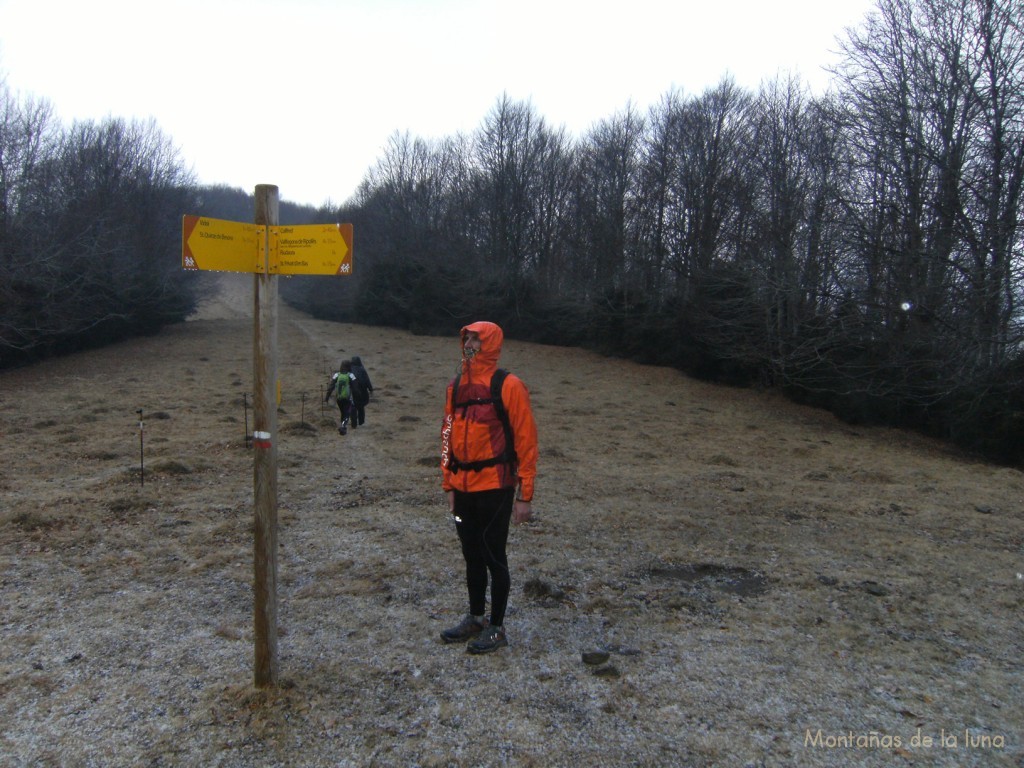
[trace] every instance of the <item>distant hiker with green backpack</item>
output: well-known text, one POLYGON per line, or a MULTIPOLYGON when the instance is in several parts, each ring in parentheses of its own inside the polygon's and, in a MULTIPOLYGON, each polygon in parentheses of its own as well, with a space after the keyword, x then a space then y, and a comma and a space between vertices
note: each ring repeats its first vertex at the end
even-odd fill
POLYGON ((341 416, 341 421, 338 432, 342 435, 346 435, 352 407, 352 383, 355 378, 351 371, 351 363, 348 359, 341 363, 339 371, 333 375, 324 401, 328 403, 333 396, 339 408, 341 416))

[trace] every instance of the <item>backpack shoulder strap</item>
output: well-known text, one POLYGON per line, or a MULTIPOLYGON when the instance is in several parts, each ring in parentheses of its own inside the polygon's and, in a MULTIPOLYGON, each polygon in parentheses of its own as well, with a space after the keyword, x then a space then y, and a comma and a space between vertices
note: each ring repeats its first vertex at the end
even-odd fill
POLYGON ((508 371, 498 368, 494 373, 491 380, 490 389, 491 399, 497 412, 503 423, 507 421, 507 415, 502 398, 502 389, 504 382, 508 375, 508 371))
POLYGON ((451 386, 451 406, 453 412, 457 402, 457 394, 461 377, 461 373, 457 373, 452 381, 451 386))
POLYGON ((491 380, 491 395, 494 406, 502 424, 505 436, 505 450, 504 454, 510 464, 516 465, 517 459, 515 451, 514 436, 507 411, 502 398, 502 387, 509 373, 506 369, 497 368, 491 380))
POLYGON ((496 402, 501 402, 501 391, 504 381, 508 375, 508 371, 501 368, 497 368, 492 376, 491 385, 491 393, 496 402))

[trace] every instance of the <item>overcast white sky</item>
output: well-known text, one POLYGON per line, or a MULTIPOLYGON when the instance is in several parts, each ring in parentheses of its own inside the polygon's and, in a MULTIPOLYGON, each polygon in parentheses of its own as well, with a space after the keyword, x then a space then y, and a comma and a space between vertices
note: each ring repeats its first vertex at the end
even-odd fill
POLYGON ((127 0, 0 0, 0 75, 15 94, 48 99, 65 125, 76 119, 153 118, 201 183, 221 183, 251 191, 258 183, 277 184, 282 199, 314 205, 347 201, 394 131, 434 139, 476 129, 504 92, 515 101, 530 101, 542 118, 577 135, 631 103, 644 111, 674 87, 694 96, 729 75, 749 89, 779 74, 798 73, 818 93, 828 85, 821 67, 835 60, 836 38, 848 26, 860 26, 875 0, 627 0, 615 4, 596 0, 127 0))

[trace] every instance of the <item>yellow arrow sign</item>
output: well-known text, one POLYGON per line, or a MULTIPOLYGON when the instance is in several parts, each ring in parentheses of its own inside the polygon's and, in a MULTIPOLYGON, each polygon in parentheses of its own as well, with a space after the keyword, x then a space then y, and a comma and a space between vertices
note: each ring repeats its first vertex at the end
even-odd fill
POLYGON ((271 227, 271 240, 270 273, 285 274, 339 275, 350 275, 352 271, 352 254, 353 224, 316 225, 311 225, 271 227))
POLYGON ((189 215, 184 215, 182 226, 182 267, 187 270, 204 270, 246 272, 264 272, 260 257, 265 228, 257 225, 189 215))
MULTIPOLYGON (((184 269, 264 273, 263 250, 267 226, 188 215, 184 215, 182 226, 182 265, 184 269)), ((269 274, 351 275, 352 271, 353 224, 318 225, 276 226, 270 228, 269 274)))

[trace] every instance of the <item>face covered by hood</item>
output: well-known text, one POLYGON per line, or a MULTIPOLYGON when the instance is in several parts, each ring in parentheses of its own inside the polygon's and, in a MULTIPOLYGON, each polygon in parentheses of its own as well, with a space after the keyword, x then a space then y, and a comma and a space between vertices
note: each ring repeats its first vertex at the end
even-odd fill
POLYGON ((492 322, 480 321, 468 325, 462 328, 460 334, 463 363, 463 371, 473 376, 493 372, 497 367, 503 341, 503 333, 500 327, 492 322), (481 341, 480 351, 473 356, 467 356, 465 346, 466 337, 469 332, 477 333, 481 341))

